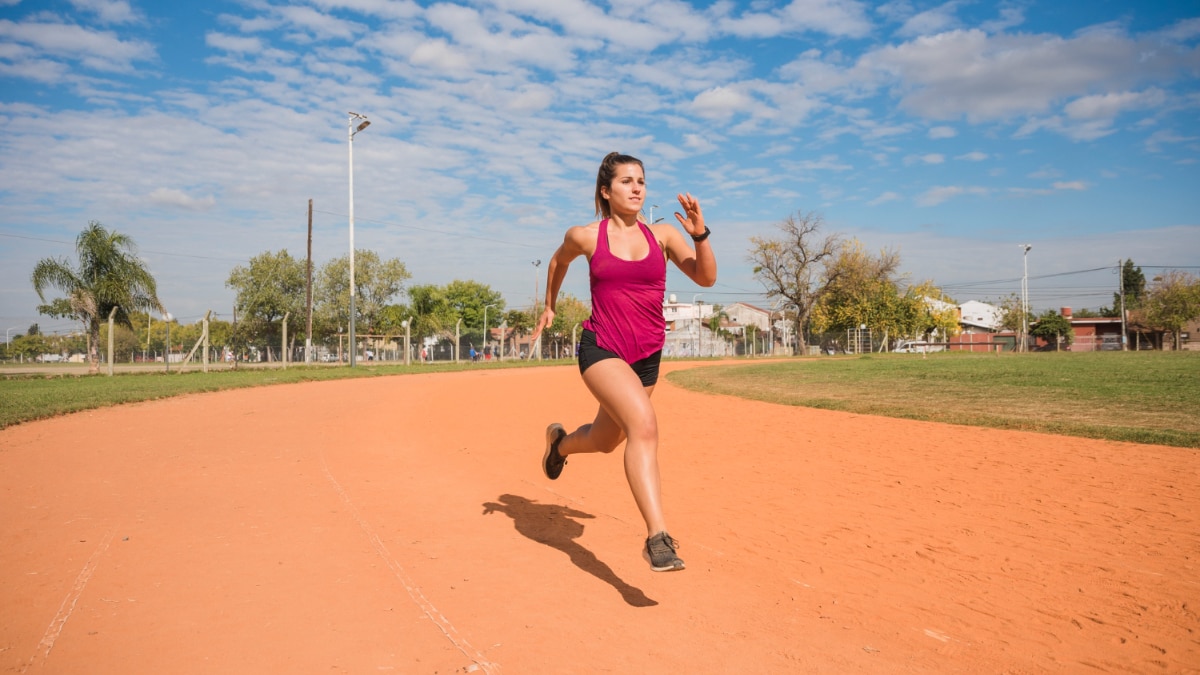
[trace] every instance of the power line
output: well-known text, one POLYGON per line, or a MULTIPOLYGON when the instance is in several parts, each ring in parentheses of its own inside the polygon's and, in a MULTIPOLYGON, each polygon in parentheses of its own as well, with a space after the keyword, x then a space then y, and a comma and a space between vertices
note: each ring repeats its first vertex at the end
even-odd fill
MULTIPOLYGON (((388 227, 394 227, 431 233, 457 239, 470 239, 492 243, 496 243, 534 249, 543 249, 545 246, 516 242, 502 239, 483 237, 456 231, 449 231, 432 228, 361 218, 356 216, 356 222, 365 222, 388 227)), ((332 216, 349 217, 345 214, 315 209, 314 212, 332 216)))

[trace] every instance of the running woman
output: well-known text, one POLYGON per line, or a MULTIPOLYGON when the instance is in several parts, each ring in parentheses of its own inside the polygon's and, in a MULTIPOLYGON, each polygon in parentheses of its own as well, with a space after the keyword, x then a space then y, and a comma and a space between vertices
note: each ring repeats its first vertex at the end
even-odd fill
POLYGON ((670 224, 647 224, 639 218, 646 196, 644 165, 634 157, 614 152, 606 155, 597 172, 595 195, 597 222, 570 228, 548 264, 545 307, 532 336, 534 341, 553 322, 558 292, 571 262, 582 255, 588 259, 592 306, 592 315, 584 324, 577 360, 583 381, 600 405, 593 421, 568 433, 560 423, 547 427, 542 469, 548 479, 557 480, 572 453, 610 453, 625 440, 624 468, 634 499, 648 529, 643 554, 654 571, 683 570, 684 563, 677 554, 678 543, 668 534, 661 499, 661 484, 657 457, 659 433, 651 396, 657 381, 666 331, 662 312, 668 259, 699 286, 710 287, 716 282, 717 267, 699 202, 689 194, 676 195, 684 213, 674 213, 684 233, 670 224))

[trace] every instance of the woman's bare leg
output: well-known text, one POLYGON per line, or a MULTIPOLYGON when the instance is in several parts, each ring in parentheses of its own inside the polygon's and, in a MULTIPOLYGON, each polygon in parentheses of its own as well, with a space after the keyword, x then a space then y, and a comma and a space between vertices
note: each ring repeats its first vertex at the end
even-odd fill
POLYGON ((656 416, 650 400, 653 387, 644 387, 638 377, 626 363, 617 359, 605 359, 590 366, 583 374, 584 382, 601 406, 593 422, 580 428, 563 438, 558 445, 558 452, 563 455, 593 452, 611 452, 622 440, 626 441, 624 460, 626 476, 636 503, 646 523, 649 537, 666 530, 661 501, 661 485, 657 458, 658 432, 656 416))

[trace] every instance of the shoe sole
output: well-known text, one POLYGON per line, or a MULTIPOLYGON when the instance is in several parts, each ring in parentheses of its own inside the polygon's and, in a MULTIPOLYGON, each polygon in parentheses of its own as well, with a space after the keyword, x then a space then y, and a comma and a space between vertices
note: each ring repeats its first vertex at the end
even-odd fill
POLYGON ((555 423, 547 427, 546 434, 546 446, 541 465, 544 475, 551 480, 556 480, 557 477, 550 477, 547 467, 547 462, 549 458, 555 442, 559 436, 559 431, 565 436, 565 430, 561 424, 555 423))
POLYGON ((654 566, 650 557, 649 551, 646 549, 643 550, 643 559, 649 564, 652 571, 659 572, 679 571, 685 569, 685 565, 682 560, 678 560, 678 566, 674 565, 659 567, 654 566))

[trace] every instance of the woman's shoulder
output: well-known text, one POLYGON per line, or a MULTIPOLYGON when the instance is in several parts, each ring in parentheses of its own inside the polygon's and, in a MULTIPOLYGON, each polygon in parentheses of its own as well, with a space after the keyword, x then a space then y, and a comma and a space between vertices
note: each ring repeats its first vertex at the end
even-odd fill
POLYGON ((595 249, 598 236, 600 220, 588 224, 569 227, 564 237, 564 243, 574 255, 583 254, 590 256, 595 249))
POLYGON ((598 236, 600 221, 595 221, 587 224, 569 227, 566 233, 567 239, 575 240, 584 239, 594 239, 598 236))

